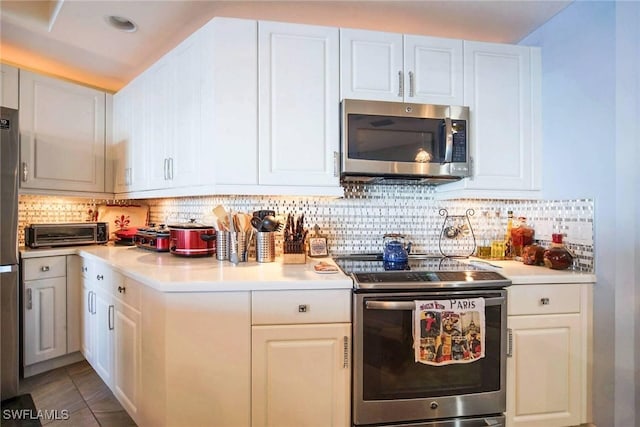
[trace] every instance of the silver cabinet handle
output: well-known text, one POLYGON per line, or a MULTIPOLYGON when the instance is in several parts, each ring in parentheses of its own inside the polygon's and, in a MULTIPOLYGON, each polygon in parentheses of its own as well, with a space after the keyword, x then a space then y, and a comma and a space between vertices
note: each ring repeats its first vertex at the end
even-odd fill
POLYGON ((89 291, 87 295, 88 312, 91 314, 92 310, 91 309, 91 297, 92 291, 89 291))
POLYGON ((23 182, 27 182, 28 180, 28 166, 27 162, 23 162, 22 165, 22 178, 23 182))
POLYGON ((414 97, 415 89, 415 84, 414 73, 411 71, 409 71, 409 97, 414 97))
POLYGON ((50 270, 50 266, 46 265, 45 266, 41 266, 40 270, 43 272, 48 272, 50 270))
POLYGON ((164 161, 164 180, 167 180, 168 178, 168 158, 165 158, 164 161))
POLYGON ((90 314, 94 314, 96 313, 95 308, 95 292, 91 291, 89 291, 88 298, 88 310, 90 314))
POLYGON ((550 303, 550 299, 545 297, 543 298, 541 298, 540 301, 541 305, 549 305, 550 303))
POLYGON ((109 330, 113 330, 114 328, 114 305, 109 305, 108 312, 108 328, 109 330))
POLYGON ((348 369, 349 367, 349 337, 344 335, 343 340, 343 369, 348 369))
POLYGON ((171 157, 169 157, 168 160, 168 166, 169 164, 168 170, 168 174, 169 180, 173 180, 174 176, 174 164, 173 160, 175 160, 171 157))
POLYGON ((404 76, 402 70, 398 71, 398 77, 399 81, 398 86, 398 97, 403 97, 404 93, 404 76))
POLYGON ((507 357, 512 357, 513 355, 513 332, 511 328, 508 328, 507 331, 508 336, 507 341, 508 339, 507 346, 507 357))
POLYGON ((32 308, 32 290, 31 288, 27 288, 26 291, 27 295, 27 299, 26 306, 27 310, 31 310, 32 308))
POLYGON ((339 166, 340 159, 339 152, 335 151, 334 150, 333 156, 334 154, 334 177, 338 177, 339 175, 340 164, 339 166))

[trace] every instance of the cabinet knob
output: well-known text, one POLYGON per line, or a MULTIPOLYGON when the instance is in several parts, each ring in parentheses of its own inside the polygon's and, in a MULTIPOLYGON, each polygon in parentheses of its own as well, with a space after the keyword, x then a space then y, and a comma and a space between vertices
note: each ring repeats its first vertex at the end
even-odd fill
POLYGON ((50 270, 50 267, 46 265, 45 266, 41 266, 41 268, 40 268, 42 272, 46 272, 50 270))
POLYGON ((82 272, 87 272, 88 270, 88 268, 84 266, 82 268, 82 272))
POLYGON ((300 313, 304 313, 308 312, 309 308, 310 307, 306 304, 302 304, 298 306, 298 310, 300 313))
POLYGON ((542 305, 549 305, 550 303, 550 299, 548 298, 540 298, 542 299, 540 301, 542 305))
POLYGON ((104 279, 103 275, 98 275, 96 276, 97 280, 102 280, 104 279))
POLYGON ((119 285, 117 289, 119 293, 125 293, 126 291, 126 289, 123 285, 122 287, 120 286, 119 285))

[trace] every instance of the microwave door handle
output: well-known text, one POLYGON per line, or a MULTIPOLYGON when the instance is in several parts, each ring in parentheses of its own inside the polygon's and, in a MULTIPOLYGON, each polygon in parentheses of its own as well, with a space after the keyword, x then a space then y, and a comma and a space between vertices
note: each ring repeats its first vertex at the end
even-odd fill
POLYGON ((453 143, 453 131, 451 118, 444 118, 445 124, 445 150, 444 163, 451 163, 452 159, 453 143))

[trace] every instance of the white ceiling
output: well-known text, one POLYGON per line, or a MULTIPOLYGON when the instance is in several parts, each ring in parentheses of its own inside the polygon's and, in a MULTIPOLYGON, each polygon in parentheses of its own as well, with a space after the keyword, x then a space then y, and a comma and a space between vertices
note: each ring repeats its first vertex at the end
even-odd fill
POLYGON ((112 91, 117 91, 187 36, 215 16, 225 16, 367 29, 495 42, 516 43, 568 5, 572 1, 539 0, 535 1, 515 0, 490 1, 486 0, 338 1, 224 1, 202 0, 193 1, 171 0, 1 0, 0 5, 0 60, 24 67, 56 75, 112 91), (104 16, 117 15, 130 18, 140 29, 134 33, 121 32, 107 26, 104 16))

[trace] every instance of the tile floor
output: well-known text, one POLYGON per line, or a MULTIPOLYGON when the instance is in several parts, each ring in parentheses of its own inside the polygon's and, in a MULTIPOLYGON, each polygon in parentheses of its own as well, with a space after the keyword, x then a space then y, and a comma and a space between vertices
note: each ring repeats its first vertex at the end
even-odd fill
POLYGON ((66 420, 53 420, 41 419, 42 424, 51 427, 99 427, 127 427, 136 425, 98 375, 86 361, 83 361, 24 379, 20 383, 20 393, 31 393, 37 410, 61 411, 66 409, 70 417, 66 420))

